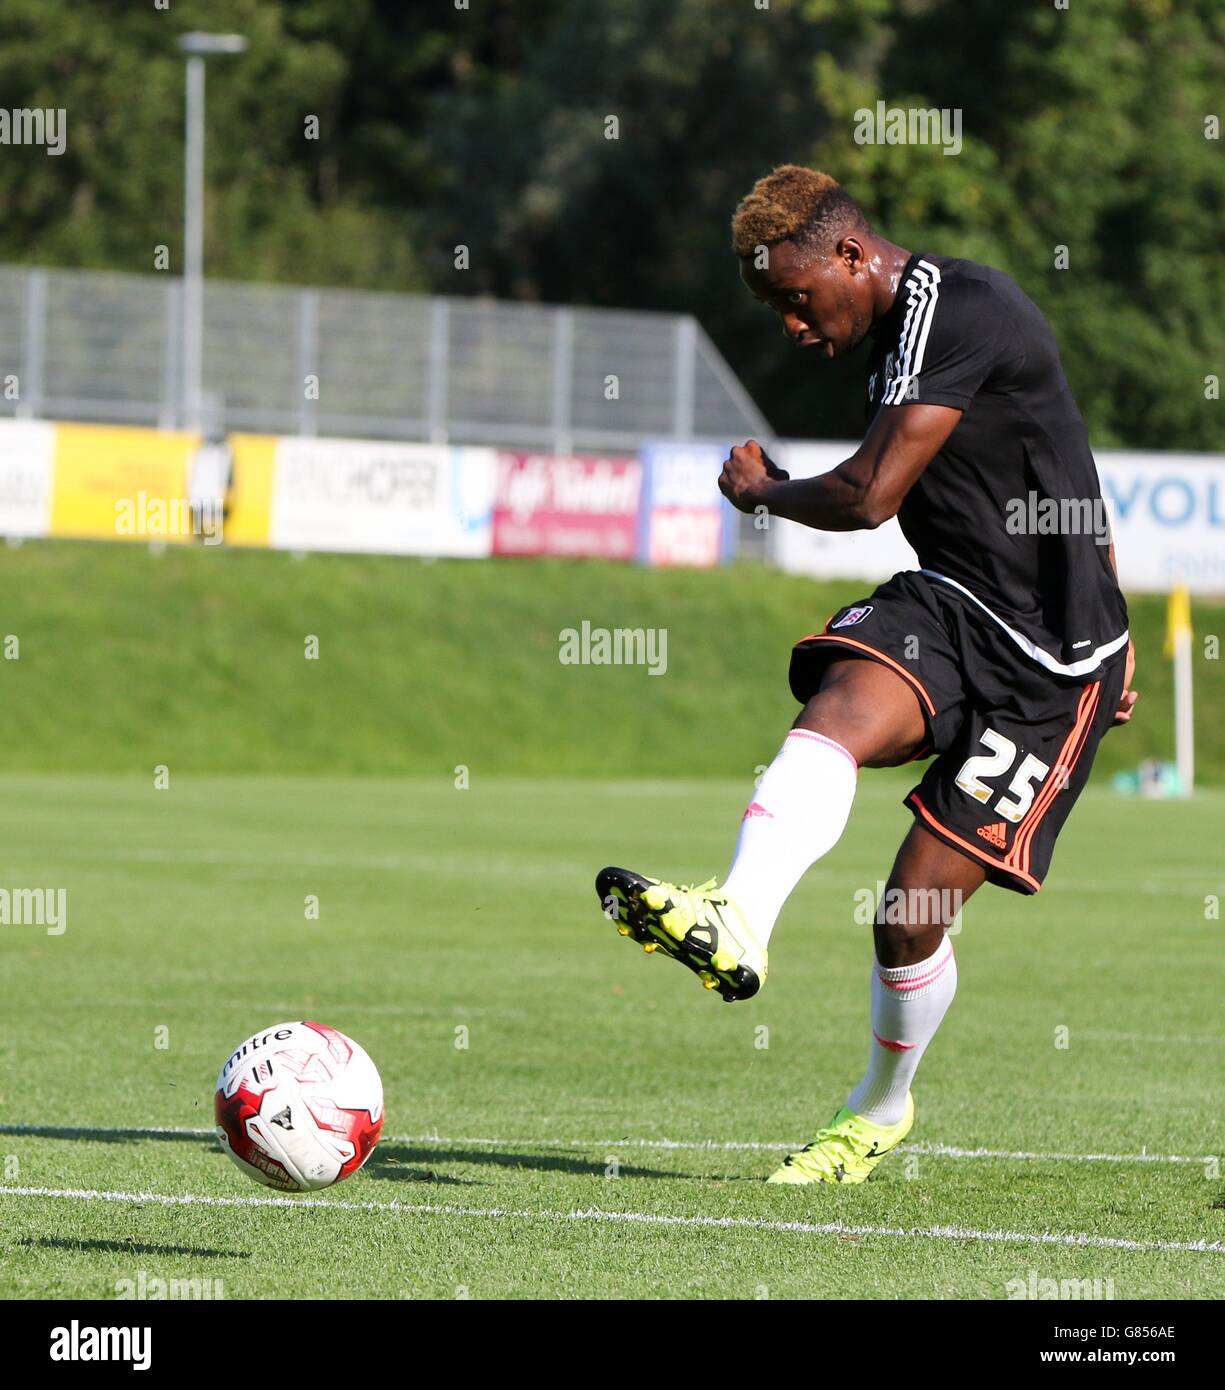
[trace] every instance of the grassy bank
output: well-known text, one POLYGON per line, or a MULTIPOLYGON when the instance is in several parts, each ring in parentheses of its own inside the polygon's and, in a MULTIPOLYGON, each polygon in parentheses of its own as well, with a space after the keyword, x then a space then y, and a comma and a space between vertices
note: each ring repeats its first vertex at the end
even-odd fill
MULTIPOLYGON (((462 763, 472 776, 743 776, 771 757, 795 709, 785 679, 789 645, 869 587, 852 581, 821 585, 747 564, 713 572, 658 571, 590 562, 539 561, 435 562, 389 558, 172 548, 158 555, 141 546, 41 543, 0 550, 0 635, 18 638, 0 671, 6 770, 151 773, 158 763, 174 772, 450 775, 462 763), (652 675, 642 666, 561 664, 559 634, 586 621, 594 627, 666 629, 666 674, 652 675), (317 639, 318 659, 306 658, 311 637, 317 639)), ((1143 697, 1133 727, 1105 740, 1098 776, 1152 755, 1172 755, 1171 670, 1161 654, 1165 600, 1139 596, 1131 601, 1143 697)), ((1203 782, 1225 783, 1225 729, 1210 713, 1225 704, 1225 663, 1204 659, 1202 636, 1225 631, 1225 604, 1196 606, 1197 753, 1203 782)))

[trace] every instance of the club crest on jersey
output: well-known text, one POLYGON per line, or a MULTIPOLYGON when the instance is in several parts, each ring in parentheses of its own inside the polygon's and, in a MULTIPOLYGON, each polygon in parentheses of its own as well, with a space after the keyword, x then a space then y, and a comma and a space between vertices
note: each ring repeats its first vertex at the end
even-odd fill
POLYGON ((867 617, 873 610, 874 605, 862 605, 850 608, 839 618, 831 624, 831 629, 847 627, 857 624, 867 617))
POLYGON ((869 385, 869 396, 871 401, 875 402, 880 400, 897 375, 897 355, 892 349, 887 354, 880 370, 872 374, 869 385))

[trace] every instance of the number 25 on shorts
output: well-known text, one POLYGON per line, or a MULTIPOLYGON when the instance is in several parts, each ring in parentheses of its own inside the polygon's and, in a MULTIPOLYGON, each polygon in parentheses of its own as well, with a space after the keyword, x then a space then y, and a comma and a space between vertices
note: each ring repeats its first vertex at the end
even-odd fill
MULTIPOLYGON (((956 785, 980 803, 987 804, 993 789, 982 779, 994 779, 1006 774, 1016 761, 1018 748, 1012 740, 992 729, 987 729, 980 735, 980 742, 990 749, 989 753, 972 755, 964 763, 956 778, 956 785)), ((1019 822, 1032 805, 1037 790, 1050 771, 1049 766, 1033 755, 1027 753, 1020 763, 1007 788, 1008 795, 1002 795, 995 804, 994 811, 1012 823, 1019 822)))

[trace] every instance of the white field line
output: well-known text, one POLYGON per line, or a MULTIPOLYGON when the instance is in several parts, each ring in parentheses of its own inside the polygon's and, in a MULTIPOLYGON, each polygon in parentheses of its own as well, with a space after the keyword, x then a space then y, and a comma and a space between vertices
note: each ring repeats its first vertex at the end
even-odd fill
POLYGON ((1209 1035, 1170 1035, 1108 1032, 1088 1029, 1078 1029, 1078 1040, 1087 1039, 1094 1041, 1117 1041, 1148 1044, 1173 1044, 1206 1047, 1218 1047, 1225 1042, 1225 1037, 1209 1035))
MULTIPOLYGON (((707 1152, 790 1152, 800 1144, 756 1141, 682 1140, 629 1138, 596 1140, 522 1139, 441 1136, 437 1134, 383 1135, 381 1143, 526 1149, 570 1149, 613 1153, 628 1149, 707 1152)), ((1147 1153, 1120 1154, 1104 1153, 1069 1153, 957 1147, 928 1140, 898 1146, 896 1152, 957 1159, 1135 1164, 1203 1164, 1220 1156, 1147 1153)), ((0 1134, 35 1137, 107 1138, 215 1138, 214 1129, 169 1127, 119 1128, 0 1124, 0 1134)))
POLYGON ((384 1212, 414 1215, 552 1222, 618 1223, 687 1228, 740 1229, 811 1235, 863 1236, 1112 1249, 1141 1252, 1165 1251, 1225 1254, 1225 1242, 1137 1240, 1077 1233, 1005 1231, 943 1226, 903 1228, 834 1222, 816 1223, 741 1217, 661 1214, 591 1208, 560 1211, 472 1207, 447 1204, 378 1203, 282 1196, 218 1197, 194 1194, 172 1194, 35 1187, 0 1186, 0 1196, 27 1197, 162 1205, 168 1207, 193 1206, 232 1208, 288 1208, 358 1212, 384 1212))
MULTIPOLYGON (((382 854, 340 853, 314 849, 308 853, 268 850, 184 849, 180 847, 140 847, 113 846, 100 850, 59 850, 47 856, 40 847, 26 856, 37 864, 45 862, 190 865, 242 867, 260 871, 251 876, 269 878, 290 870, 320 868, 397 873, 426 870, 465 874, 471 867, 471 856, 460 852, 430 852, 408 853, 402 850, 382 854)), ((1059 877, 1060 888, 1083 894, 1116 895, 1120 892, 1175 899, 1200 896, 1185 886, 1190 877, 1217 881, 1219 863, 1194 861, 1165 868, 1145 866, 1146 878, 1128 882, 1095 878, 1059 877)), ((538 856, 531 862, 486 856, 481 865, 504 876, 528 879, 565 875, 574 866, 561 859, 546 860, 538 856)), ((8 858, 21 857, 22 851, 9 848, 8 858)))

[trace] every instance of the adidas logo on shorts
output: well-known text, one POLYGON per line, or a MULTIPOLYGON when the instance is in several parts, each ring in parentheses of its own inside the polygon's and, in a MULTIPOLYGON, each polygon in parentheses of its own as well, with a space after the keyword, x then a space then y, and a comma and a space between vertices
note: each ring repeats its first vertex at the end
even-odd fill
POLYGON ((1002 822, 998 822, 992 825, 978 827, 976 832, 979 836, 999 849, 1006 849, 1006 825, 1002 822))

